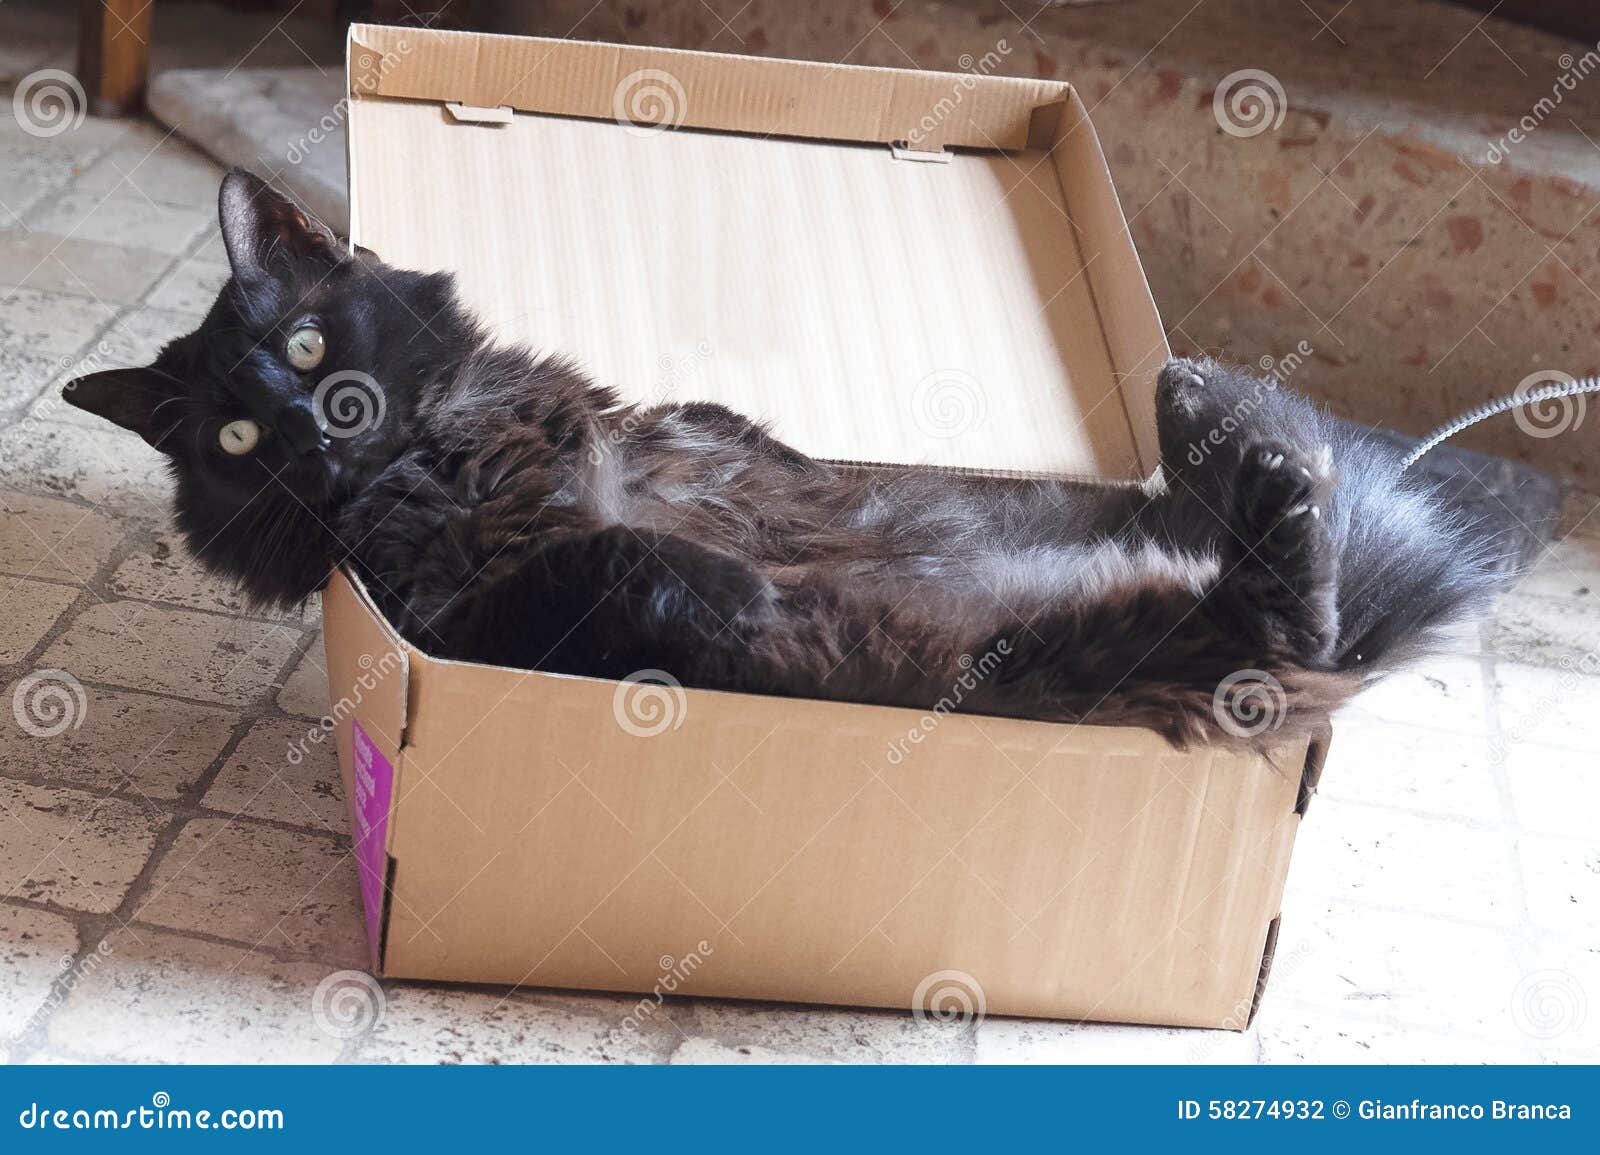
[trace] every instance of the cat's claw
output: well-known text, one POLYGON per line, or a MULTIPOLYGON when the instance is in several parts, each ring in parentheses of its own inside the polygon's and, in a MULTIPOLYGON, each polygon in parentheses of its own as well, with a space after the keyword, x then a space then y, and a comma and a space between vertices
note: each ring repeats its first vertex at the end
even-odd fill
POLYGON ((1239 468, 1236 498, 1247 543, 1253 546, 1258 542, 1291 552, 1299 548, 1302 531, 1295 527, 1319 521, 1331 490, 1329 471, 1332 457, 1324 452, 1310 453, 1277 443, 1258 443, 1246 452, 1239 468))

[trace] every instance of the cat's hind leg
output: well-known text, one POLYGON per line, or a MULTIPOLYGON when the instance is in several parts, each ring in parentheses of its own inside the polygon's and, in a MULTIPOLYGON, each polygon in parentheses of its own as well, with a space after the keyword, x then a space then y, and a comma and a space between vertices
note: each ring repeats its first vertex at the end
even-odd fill
POLYGON ((1338 635, 1337 588, 1337 557, 1326 517, 1334 483, 1331 451, 1325 447, 1309 451, 1277 440, 1258 440, 1246 447, 1233 482, 1232 506, 1222 550, 1223 572, 1214 595, 1221 601, 1219 611, 1236 619, 1240 627, 1258 634, 1263 644, 1295 660, 1316 666, 1329 661, 1338 635))

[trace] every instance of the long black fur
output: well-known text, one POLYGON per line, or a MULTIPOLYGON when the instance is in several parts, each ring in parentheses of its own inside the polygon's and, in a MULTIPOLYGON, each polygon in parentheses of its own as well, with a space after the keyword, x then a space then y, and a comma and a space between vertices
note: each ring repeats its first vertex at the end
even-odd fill
POLYGON ((392 622, 422 650, 447 657, 616 678, 656 669, 689 685, 934 708, 959 684, 961 710, 1157 729, 1175 743, 1269 741, 1320 727, 1330 709, 1483 600, 1495 583, 1490 557, 1420 484, 1396 478, 1394 450, 1354 433, 1285 388, 1209 361, 1171 361, 1157 380, 1163 479, 1144 488, 964 477, 932 470, 865 470, 812 461, 729 409, 708 403, 631 407, 564 360, 494 343, 458 301, 449 276, 394 269, 363 250, 350 255, 259 180, 237 171, 224 181, 220 214, 234 274, 198 331, 171 342, 148 368, 100 372, 68 385, 66 399, 139 432, 170 459, 177 521, 196 556, 265 604, 293 604, 316 592, 336 565, 354 566, 392 622), (338 372, 366 374, 382 392, 383 418, 351 437, 330 436, 317 386, 338 372), (326 334, 326 361, 307 374, 286 362, 286 337, 309 318, 326 334), (219 429, 242 417, 265 430, 255 452, 234 458, 219 449, 219 429), (1260 687, 1271 725, 1256 727, 1228 695, 1260 687))

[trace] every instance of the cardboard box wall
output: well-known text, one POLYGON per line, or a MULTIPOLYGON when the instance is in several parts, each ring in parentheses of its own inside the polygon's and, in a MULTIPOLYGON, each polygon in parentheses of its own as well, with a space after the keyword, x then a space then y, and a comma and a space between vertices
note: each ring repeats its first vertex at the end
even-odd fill
MULTIPOLYGON (((1293 838, 1324 744, 1293 744, 1266 757, 1216 749, 1177 753, 1153 733, 608 682, 436 660, 398 637, 351 576, 337 575, 324 597, 325 634, 339 756, 352 807, 375 965, 397 977, 708 995, 1243 1028, 1264 980, 1293 838)), ((464 296, 505 338, 568 353, 632 400, 714 400, 770 421, 781 438, 820 458, 1137 481, 1156 467, 1152 380, 1168 348, 1082 102, 1069 84, 842 67, 609 45, 355 26, 349 48, 352 239, 400 266, 455 271, 464 296)))

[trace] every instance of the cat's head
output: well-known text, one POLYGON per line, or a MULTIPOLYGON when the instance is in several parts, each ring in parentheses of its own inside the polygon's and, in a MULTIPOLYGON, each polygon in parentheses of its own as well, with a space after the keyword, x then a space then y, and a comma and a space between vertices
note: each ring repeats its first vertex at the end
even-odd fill
POLYGON ((296 603, 318 588, 347 551, 338 538, 337 509, 404 446, 421 380, 441 370, 462 347, 468 325, 456 304, 450 277, 392 269, 364 250, 351 251, 259 179, 236 169, 222 181, 218 212, 232 275, 198 329, 167 344, 149 366, 96 372, 70 382, 62 392, 68 402, 135 432, 166 457, 176 484, 175 517, 193 552, 211 569, 234 579, 257 601, 270 604, 296 603))

